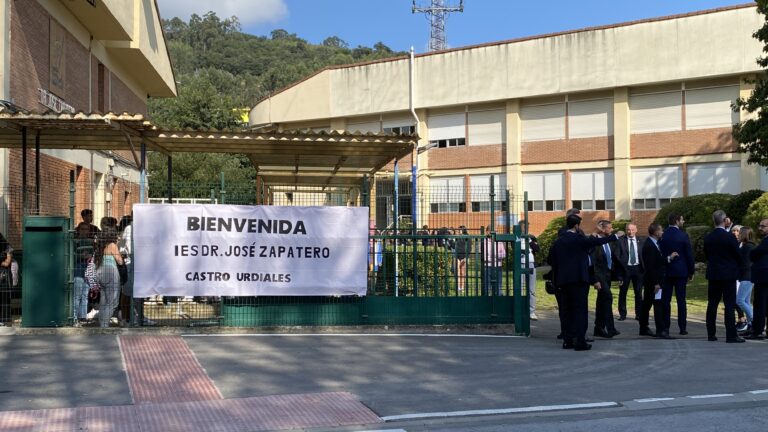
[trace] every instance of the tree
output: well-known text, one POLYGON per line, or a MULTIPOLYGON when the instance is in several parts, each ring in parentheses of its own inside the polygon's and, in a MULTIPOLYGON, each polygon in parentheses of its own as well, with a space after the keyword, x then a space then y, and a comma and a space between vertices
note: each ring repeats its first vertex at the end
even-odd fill
POLYGON ((338 48, 348 48, 348 43, 336 36, 333 36, 326 38, 322 43, 323 46, 338 48))
MULTIPOLYGON (((740 151, 748 154, 748 162, 768 168, 768 77, 764 70, 753 82, 755 87, 751 95, 746 99, 739 99, 732 105, 735 112, 743 110, 755 117, 734 125, 733 130, 734 139, 740 144, 740 151)), ((763 52, 768 54, 768 18, 766 21, 762 27, 753 33, 753 37, 757 39, 764 44, 763 52)), ((756 0, 758 13, 768 17, 768 0, 756 0)), ((768 56, 763 56, 757 59, 757 63, 762 69, 768 67, 768 56)))
MULTIPOLYGON (((257 101, 271 93, 328 66, 404 55, 404 52, 395 52, 379 41, 373 48, 360 46, 352 50, 345 41, 336 36, 327 37, 321 45, 312 44, 283 29, 276 29, 267 37, 242 33, 237 17, 222 19, 210 12, 202 16, 194 15, 186 22, 178 18, 163 20, 163 26, 178 85, 178 97, 171 99, 149 99, 149 116, 161 127, 177 129, 238 128, 240 120, 238 110, 253 107, 257 101)), ((203 190, 219 180, 219 173, 223 172, 228 185, 239 183, 247 184, 255 179, 255 171, 247 157, 242 155, 202 154, 180 154, 173 157, 174 181, 176 185, 191 184, 204 184, 203 190)), ((151 154, 149 164, 151 196, 162 196, 166 175, 166 157, 159 154, 151 154)), ((201 194, 202 192, 187 188, 189 193, 201 194)))

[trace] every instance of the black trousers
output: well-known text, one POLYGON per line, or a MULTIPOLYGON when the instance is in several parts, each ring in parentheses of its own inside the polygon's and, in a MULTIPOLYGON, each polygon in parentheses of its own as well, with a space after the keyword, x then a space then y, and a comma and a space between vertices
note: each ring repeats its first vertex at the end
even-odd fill
POLYGON ((766 316, 768 313, 768 283, 755 283, 753 291, 754 298, 753 301, 753 310, 754 312, 752 324, 752 331, 754 335, 760 335, 765 331, 766 323, 766 316))
MULTIPOLYGON (((685 277, 668 277, 665 282, 663 296, 666 318, 666 329, 668 332, 671 325, 671 299, 673 292, 676 299, 678 310, 678 326, 681 331, 685 331, 687 327, 687 313, 686 292, 688 279, 685 277)), ((735 281, 734 283, 734 290, 735 288, 735 281)))
POLYGON ((654 312, 654 319, 657 333, 667 330, 665 321, 666 317, 664 313, 664 306, 662 300, 655 300, 655 286, 650 284, 645 284, 643 288, 643 294, 640 312, 638 316, 640 330, 649 328, 650 311, 653 306, 654 312))
POLYGON ((601 284, 601 289, 597 290, 597 294, 595 302, 595 328, 609 332, 615 331, 614 319, 612 310, 613 298, 610 283, 610 276, 600 275, 596 275, 597 281, 601 284))
POLYGON ((566 285, 562 287, 563 300, 565 313, 566 328, 564 342, 574 342, 577 346, 586 344, 585 336, 588 326, 588 296, 589 284, 585 283, 579 283, 566 285))
POLYGON ((619 292, 618 308, 620 317, 626 318, 627 314, 627 308, 626 304, 627 294, 631 283, 634 293, 635 303, 634 310, 635 316, 639 319, 643 296, 642 274, 639 266, 627 266, 627 272, 622 281, 619 292))
POLYGON ((735 322, 736 280, 710 280, 708 283, 708 301, 706 315, 706 322, 707 332, 709 337, 714 337, 716 333, 716 326, 717 310, 721 300, 723 301, 725 308, 724 315, 726 331, 726 337, 728 340, 737 338, 737 334, 735 322))
POLYGON ((566 321, 566 317, 564 297, 562 288, 558 287, 555 291, 555 296, 557 304, 560 323, 560 334, 565 338, 567 324, 566 321))

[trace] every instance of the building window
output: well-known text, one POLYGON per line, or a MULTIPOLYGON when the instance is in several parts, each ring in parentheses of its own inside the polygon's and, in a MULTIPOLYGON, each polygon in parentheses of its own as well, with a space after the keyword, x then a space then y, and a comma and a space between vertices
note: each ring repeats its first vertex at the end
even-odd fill
POLYGON ((538 173, 536 174, 527 174, 523 175, 523 181, 524 189, 528 194, 528 211, 565 211, 564 186, 564 173, 538 173))
POLYGON ((575 101, 568 101, 568 138, 606 137, 613 134, 613 99, 593 99, 595 100, 575 101))
POLYGON ((528 142, 533 141, 558 140, 565 139, 565 103, 529 106, 523 106, 521 110, 522 130, 522 141, 528 142))
POLYGON ((466 112, 449 114, 439 115, 430 115, 427 120, 429 131, 429 136, 430 144, 440 148, 445 148, 463 146, 466 144, 466 112))
POLYGON ((739 85, 718 87, 685 90, 685 107, 686 129, 697 129, 723 127, 730 127, 739 121, 739 112, 734 112, 731 108, 731 103, 738 99, 739 95, 739 85))
POLYGON ((430 144, 439 148, 445 148, 454 147, 465 146, 466 143, 465 138, 456 138, 454 139, 430 140, 430 144))
POLYGON ((672 92, 634 95, 630 96, 631 133, 635 134, 640 133, 646 133, 672 131, 678 131, 682 129, 682 90, 672 92))
POLYGON ((615 210, 614 175, 613 171, 591 171, 589 172, 573 172, 571 175, 571 194, 572 206, 581 210, 588 211, 615 210))
POLYGON ((640 210, 654 210, 659 209, 670 203, 675 198, 682 197, 682 172, 680 167, 656 167, 652 168, 632 169, 633 209, 640 210))
POLYGON ((688 193, 690 196, 703 194, 715 193, 738 194, 741 190, 741 171, 739 163, 728 163, 726 164, 692 164, 688 165, 688 193))
POLYGON ((464 182, 464 177, 445 177, 441 178, 434 178, 430 179, 430 213, 449 213, 466 212, 466 208, 464 182))
MULTIPOLYGON (((471 209, 472 212, 490 212, 490 195, 491 191, 490 186, 490 175, 476 175, 470 177, 471 209)), ((506 177, 502 174, 496 174, 494 177, 494 211, 504 211, 506 202, 506 177)))
POLYGON ((473 146, 478 145, 487 145, 500 144, 505 142, 505 110, 488 110, 486 111, 477 111, 468 113, 468 137, 469 145, 473 146))
POLYGON ((382 131, 386 134, 407 135, 411 135, 415 134, 415 126, 411 125, 409 126, 400 126, 384 127, 382 131))

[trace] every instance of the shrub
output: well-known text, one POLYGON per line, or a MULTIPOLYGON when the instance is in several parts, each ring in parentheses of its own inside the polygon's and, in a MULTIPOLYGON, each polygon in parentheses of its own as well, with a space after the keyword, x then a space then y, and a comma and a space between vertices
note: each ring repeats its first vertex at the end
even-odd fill
POLYGON ((677 213, 683 215, 687 225, 694 226, 694 225, 705 226, 712 225, 712 213, 718 209, 725 209, 733 198, 733 195, 725 194, 705 194, 674 199, 671 203, 662 208, 658 213, 654 221, 664 226, 668 225, 668 216, 672 213, 677 213))
POLYGON ((537 237, 540 250, 539 255, 537 258, 537 262, 545 262, 551 247, 557 238, 558 231, 565 226, 565 216, 555 218, 550 221, 544 231, 537 237))
MULTIPOLYGON (((624 219, 618 219, 620 220, 616 220, 612 221, 612 227, 615 233, 617 231, 622 231, 626 232, 626 226, 632 221, 624 219)), ((639 232, 638 230, 638 234, 640 234, 639 232)))
POLYGON ((701 226, 688 226, 685 230, 689 237, 692 247, 694 255, 694 260, 697 262, 706 262, 706 257, 704 253, 703 238, 712 231, 713 227, 700 225, 701 226))
POLYGON ((735 224, 743 224, 746 215, 749 207, 754 201, 763 195, 763 191, 757 189, 746 191, 733 197, 729 205, 724 208, 727 214, 735 224))
POLYGON ((756 229, 762 219, 768 218, 768 193, 764 193, 764 194, 751 203, 743 220, 743 224, 756 229))

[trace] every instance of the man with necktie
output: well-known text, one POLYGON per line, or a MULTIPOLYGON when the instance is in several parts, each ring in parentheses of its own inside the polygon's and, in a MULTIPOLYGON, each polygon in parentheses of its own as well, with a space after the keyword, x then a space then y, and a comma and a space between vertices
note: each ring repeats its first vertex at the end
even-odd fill
MULTIPOLYGON (((595 279, 594 286, 597 291, 595 310, 595 319, 594 336, 598 337, 611 338, 616 335, 620 334, 615 328, 612 309, 613 299, 611 291, 611 284, 615 262, 615 255, 611 245, 607 243, 593 249, 590 256, 593 264, 594 274, 595 279)), ((599 238, 604 238, 610 236, 612 232, 612 225, 610 221, 606 220, 601 220, 597 223, 596 236, 599 238)))
POLYGON ((642 254, 641 253, 644 242, 637 237, 637 226, 630 222, 627 226, 627 235, 620 240, 617 244, 617 267, 620 282, 618 307, 619 311, 619 321, 625 320, 627 316, 627 308, 626 303, 627 295, 630 285, 632 285, 635 301, 634 311, 635 315, 635 319, 639 319, 643 296, 642 254))
POLYGON ((744 343, 744 339, 738 336, 735 323, 736 285, 742 260, 737 239, 725 228, 726 213, 722 210, 716 210, 712 216, 715 227, 704 239, 704 250, 707 260, 706 277, 708 281, 708 301, 706 315, 706 324, 709 341, 716 341, 716 323, 717 311, 722 298, 725 307, 724 314, 727 343, 744 343))
POLYGON ((659 244, 663 231, 659 224, 653 223, 648 228, 649 236, 643 245, 641 253, 643 270, 643 296, 638 318, 640 327, 639 336, 654 336, 665 339, 672 339, 666 328, 666 314, 663 310, 665 306, 661 300, 659 294, 664 283, 667 263, 666 259, 662 254, 659 244), (649 315, 652 305, 654 309, 654 318, 657 331, 653 333, 649 326, 649 315))
POLYGON ((681 230, 685 222, 683 215, 673 213, 668 216, 669 225, 663 234, 660 244, 663 255, 668 261, 665 283, 662 289, 662 300, 665 306, 666 320, 665 330, 669 331, 671 324, 671 299, 673 291, 676 298, 678 310, 678 324, 681 335, 687 335, 687 315, 686 292, 687 283, 692 281, 694 273, 694 258, 691 243, 688 235, 681 230))
POLYGON ((588 292, 591 279, 589 272, 589 253, 591 249, 616 240, 623 235, 623 231, 603 238, 594 237, 586 237, 580 234, 581 217, 577 215, 570 215, 566 221, 567 231, 555 241, 552 247, 551 256, 555 283, 562 291, 566 325, 563 348, 583 351, 591 349, 591 345, 586 342, 586 332, 588 325, 588 292))

